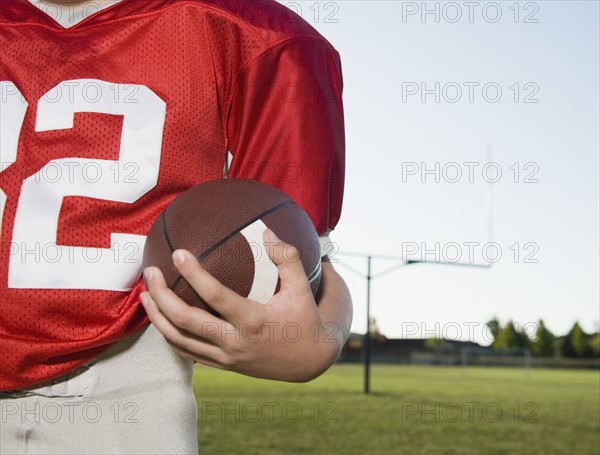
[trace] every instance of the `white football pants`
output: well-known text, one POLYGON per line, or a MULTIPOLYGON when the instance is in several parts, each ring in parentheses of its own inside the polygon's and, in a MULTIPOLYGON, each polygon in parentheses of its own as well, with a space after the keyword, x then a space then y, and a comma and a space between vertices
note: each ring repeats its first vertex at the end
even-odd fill
POLYGON ((173 350, 154 326, 150 326, 114 345, 94 360, 65 376, 34 387, 0 394, 0 454, 197 454, 197 435, 196 404, 192 389, 193 363, 181 357, 173 350))

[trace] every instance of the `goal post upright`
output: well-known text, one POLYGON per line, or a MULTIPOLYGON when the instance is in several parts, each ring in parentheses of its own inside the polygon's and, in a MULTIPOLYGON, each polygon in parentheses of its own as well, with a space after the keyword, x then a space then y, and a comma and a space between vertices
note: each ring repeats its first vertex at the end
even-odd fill
MULTIPOLYGON (((370 391, 371 335, 370 331, 371 289, 371 281, 375 278, 386 274, 408 265, 419 264, 434 264, 452 266, 474 267, 481 268, 491 268, 492 264, 488 262, 483 264, 470 262, 451 262, 431 261, 426 258, 419 260, 408 259, 404 257, 398 257, 339 251, 339 254, 350 256, 367 258, 367 275, 338 260, 338 264, 348 269, 352 272, 366 279, 367 284, 366 321, 367 325, 363 343, 364 377, 364 393, 369 395, 370 391), (399 263, 375 275, 372 274, 372 264, 374 259, 381 259, 397 261, 399 263)), ((487 239, 489 243, 493 242, 493 182, 488 181, 485 192, 485 204, 487 228, 487 239)), ((486 157, 487 163, 492 163, 492 145, 488 143, 486 150, 486 157)), ((463 361, 462 351, 461 353, 461 365, 463 361)), ((466 364, 467 358, 464 359, 466 364)))

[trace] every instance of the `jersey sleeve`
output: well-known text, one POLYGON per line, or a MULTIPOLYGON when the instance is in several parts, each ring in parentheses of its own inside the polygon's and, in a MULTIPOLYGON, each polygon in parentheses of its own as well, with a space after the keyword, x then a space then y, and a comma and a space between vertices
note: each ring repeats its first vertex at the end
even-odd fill
POLYGON ((226 125, 228 149, 232 156, 228 177, 255 179, 277 187, 292 197, 310 216, 320 236, 325 235, 337 225, 341 211, 344 185, 345 149, 341 67, 339 55, 326 40, 312 37, 291 39, 268 49, 244 67, 236 79, 230 100, 226 125))

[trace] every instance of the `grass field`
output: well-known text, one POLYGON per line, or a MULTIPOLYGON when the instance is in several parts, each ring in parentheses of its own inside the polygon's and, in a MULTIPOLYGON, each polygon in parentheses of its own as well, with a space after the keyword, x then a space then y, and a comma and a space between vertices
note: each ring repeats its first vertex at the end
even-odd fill
POLYGON ((258 380, 205 367, 198 367, 193 381, 198 401, 199 453, 344 453, 518 454, 600 454, 600 371, 532 370, 528 378, 523 368, 431 367, 388 365, 375 365, 372 369, 372 395, 362 395, 362 368, 358 365, 338 364, 317 380, 306 384, 292 384, 258 380))

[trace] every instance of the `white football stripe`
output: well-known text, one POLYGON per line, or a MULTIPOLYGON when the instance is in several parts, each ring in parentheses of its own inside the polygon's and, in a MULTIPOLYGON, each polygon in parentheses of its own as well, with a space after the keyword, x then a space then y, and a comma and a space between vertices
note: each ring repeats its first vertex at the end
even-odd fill
POLYGON ((254 256, 254 266, 255 272, 251 290, 248 296, 248 298, 264 304, 274 295, 278 279, 278 270, 276 266, 270 259, 265 248, 263 238, 263 234, 267 227, 260 219, 253 223, 242 230, 240 232, 247 240, 254 256))

